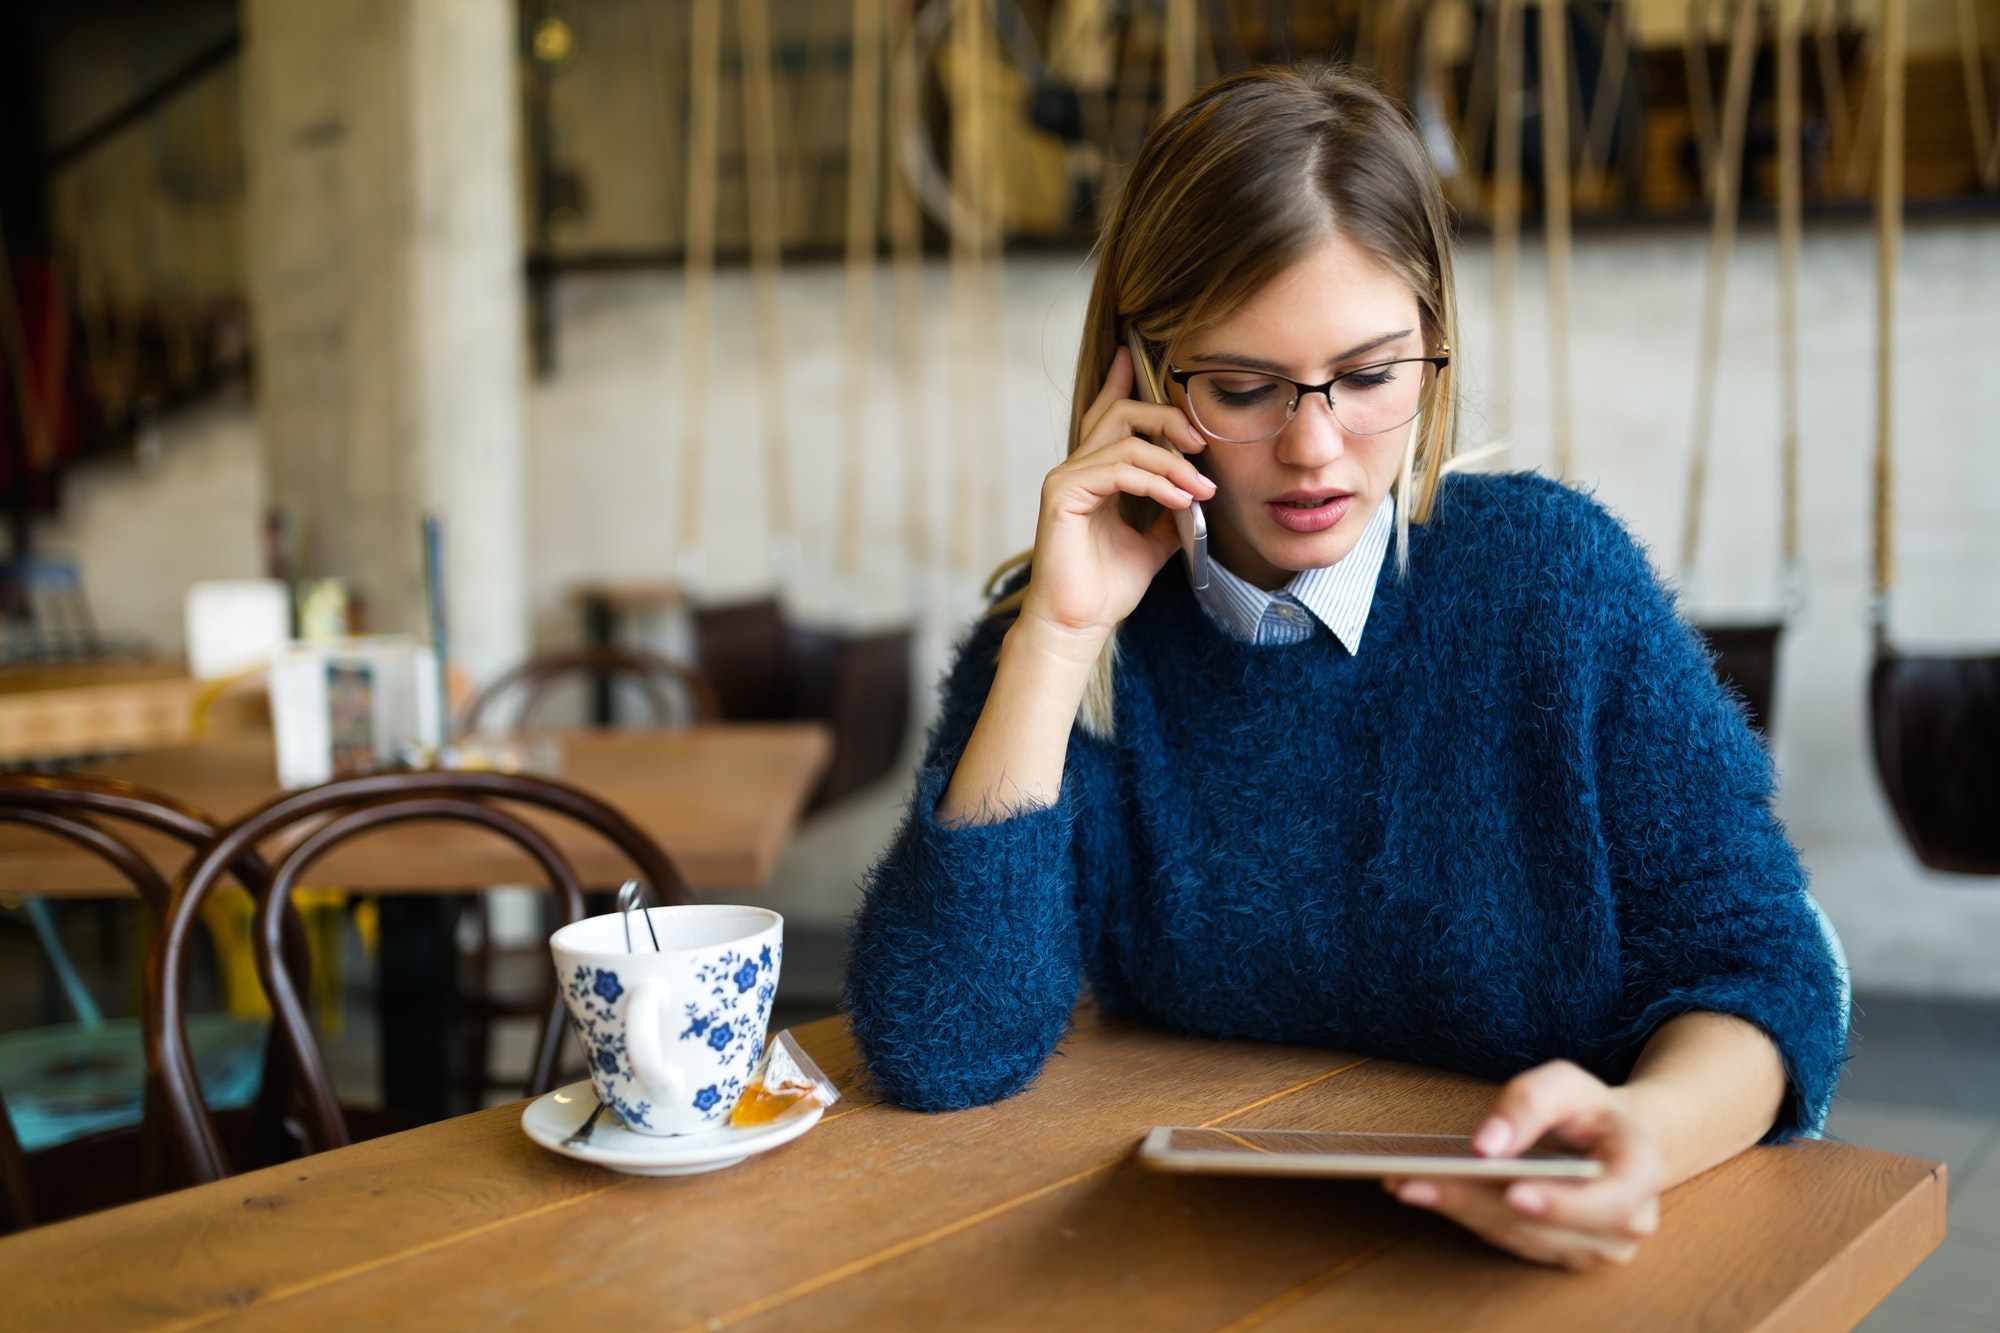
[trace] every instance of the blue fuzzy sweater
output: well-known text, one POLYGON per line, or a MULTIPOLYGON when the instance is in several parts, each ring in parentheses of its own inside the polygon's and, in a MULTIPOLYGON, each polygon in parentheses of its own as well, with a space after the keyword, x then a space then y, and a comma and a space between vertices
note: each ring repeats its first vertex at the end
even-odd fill
POLYGON ((958 655, 905 825, 869 875, 847 975, 851 1022, 879 1088, 903 1106, 942 1110, 992 1102, 1028 1084, 1056 1044, 1086 983, 1108 1010, 1171 1030, 1212 1037, 1318 1044, 1503 1079, 1557 1057, 1619 1082, 1661 1022, 1696 1009, 1740 1015, 1774 1038, 1790 1080, 1774 1139, 1819 1127, 1844 1055, 1843 989, 1796 857, 1771 809, 1773 777, 1767 756, 1625 530, 1590 498, 1530 475, 1449 478, 1429 523, 1412 529, 1407 575, 1385 562, 1361 653, 1352 657, 1327 633, 1281 648, 1244 645, 1219 632, 1195 604, 1179 560, 1167 564, 1122 630, 1113 739, 1073 731, 1059 801, 988 825, 941 825, 933 812, 988 693, 1005 621, 982 621, 958 655))

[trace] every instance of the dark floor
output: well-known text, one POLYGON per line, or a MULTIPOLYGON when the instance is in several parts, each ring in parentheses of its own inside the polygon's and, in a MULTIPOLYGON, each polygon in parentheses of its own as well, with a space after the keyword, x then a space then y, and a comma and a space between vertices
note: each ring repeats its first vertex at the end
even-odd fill
MULTIPOLYGON (((1951 1180, 1950 1231, 1945 1243, 1861 1325, 1869 1333, 1950 1333, 1966 1329, 2000 1333, 2000 1003, 1861 994, 1855 1001, 1852 1054, 1828 1128, 1831 1138, 1947 1161, 1951 1180)), ((107 1016, 131 1013, 137 995, 136 904, 74 904, 59 912, 64 943, 107 1016)), ((771 1024, 774 1030, 806 1023, 836 1011, 845 941, 840 930, 793 928, 788 933, 781 985, 771 1024)), ((17 912, 0 910, 0 1032, 71 1018, 26 922, 17 912)), ((350 948, 342 1031, 327 1042, 329 1061, 344 1101, 369 1105, 376 1101, 376 1023, 370 982, 356 948, 350 948)), ((525 1071, 533 1025, 517 1023, 497 1035, 493 1064, 501 1070, 525 1071)), ((531 948, 514 955, 506 965, 526 984, 532 984, 544 956, 531 948)), ((196 975, 191 998, 196 1008, 214 1006, 217 989, 211 975, 196 975)), ((490 1093, 488 1104, 513 1100, 515 1091, 490 1093)), ((581 1060, 573 1057, 569 1076, 583 1078, 581 1060)))
POLYGON ((1841 1086, 1842 1095, 1856 1100, 1940 1107, 2000 1116, 2000 1003, 1918 999, 1877 995, 1856 997, 1851 1058, 1841 1086))

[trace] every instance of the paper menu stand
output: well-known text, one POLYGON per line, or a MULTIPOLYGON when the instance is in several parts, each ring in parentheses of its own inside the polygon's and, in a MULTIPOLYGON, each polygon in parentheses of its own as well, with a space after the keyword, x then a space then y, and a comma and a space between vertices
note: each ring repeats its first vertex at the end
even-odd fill
POLYGON ((290 595, 284 583, 274 579, 206 580, 192 585, 185 598, 185 640, 191 676, 199 680, 216 680, 264 667, 285 649, 290 637, 291 614, 290 595))
POLYGON ((396 766, 411 748, 435 751, 442 741, 437 658, 429 647, 405 636, 369 636, 330 641, 291 644, 272 665, 270 685, 280 784, 291 789, 396 766))

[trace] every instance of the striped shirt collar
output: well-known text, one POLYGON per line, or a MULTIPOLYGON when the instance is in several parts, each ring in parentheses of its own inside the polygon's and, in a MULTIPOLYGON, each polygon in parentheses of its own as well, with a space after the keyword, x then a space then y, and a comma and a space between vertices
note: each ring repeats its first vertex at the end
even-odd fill
POLYGON ((1351 655, 1357 652, 1394 525, 1394 496, 1385 496, 1351 553, 1334 565, 1301 571, 1278 592, 1267 592, 1238 577, 1211 557, 1208 587, 1194 593, 1206 614, 1222 631, 1238 641, 1264 646, 1299 642, 1311 636, 1312 626, 1305 613, 1326 627, 1351 655))

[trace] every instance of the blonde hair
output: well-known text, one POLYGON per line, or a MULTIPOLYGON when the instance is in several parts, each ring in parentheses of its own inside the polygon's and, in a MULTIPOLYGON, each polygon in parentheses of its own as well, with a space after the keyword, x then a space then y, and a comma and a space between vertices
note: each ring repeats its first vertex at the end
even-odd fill
MULTIPOLYGON (((1406 115, 1373 82, 1343 66, 1310 65, 1246 70, 1213 83, 1154 127, 1133 163, 1097 244, 1097 267, 1086 310, 1072 399, 1068 452, 1080 444, 1084 415, 1105 380, 1127 323, 1154 350, 1213 326, 1335 233, 1350 241, 1405 278, 1416 296, 1427 350, 1438 354, 1453 345, 1455 320, 1448 209, 1424 142, 1406 115)), ((1397 569, 1407 570, 1409 524, 1427 522, 1456 431, 1450 366, 1441 371, 1429 409, 1410 432, 1396 485, 1397 569)), ((1093 736, 1111 736, 1118 637, 1115 631, 1093 671, 1078 718, 1093 736)), ((1120 509, 1143 531, 1161 511, 1151 500, 1123 495, 1120 509)), ((988 597, 1029 560, 1027 551, 1003 563, 988 582, 988 597)), ((1026 585, 991 603, 989 616, 1018 611, 1026 585)))

